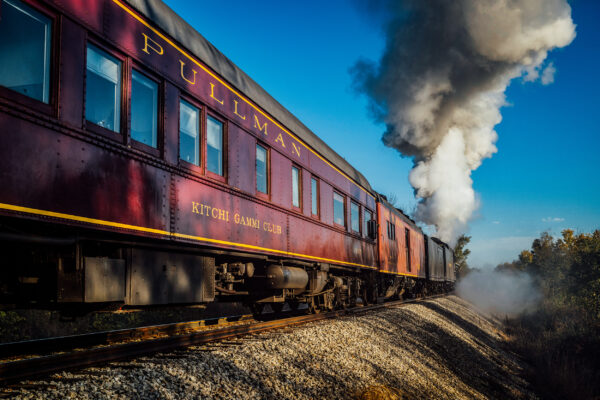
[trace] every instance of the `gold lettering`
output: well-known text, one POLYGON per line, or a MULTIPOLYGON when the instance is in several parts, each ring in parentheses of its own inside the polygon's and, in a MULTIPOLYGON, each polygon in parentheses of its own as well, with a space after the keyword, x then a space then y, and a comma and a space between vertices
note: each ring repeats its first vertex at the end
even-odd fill
POLYGON ((212 98, 222 105, 224 104, 224 101, 222 100, 217 99, 214 94, 215 85, 211 82, 210 84, 211 88, 211 92, 210 97, 212 98))
POLYGON ((277 234, 281 234, 282 233, 282 229, 281 226, 277 226, 277 234))
POLYGON ((292 151, 296 153, 299 158, 300 156, 300 151, 298 147, 297 147, 295 142, 292 142, 292 145, 294 149, 292 149, 294 150, 292 151))
POLYGON ((238 102, 237 100, 233 100, 234 102, 234 114, 238 116, 243 120, 246 120, 246 116, 243 116, 238 113, 238 102))
POLYGON ((284 148, 286 147, 284 142, 283 140, 282 133, 280 133, 276 139, 275 142, 280 142, 281 144, 284 148))
MULTIPOLYGON (((192 212, 196 214, 202 215, 227 222, 230 222, 229 216, 230 212, 226 210, 210 206, 192 201, 192 212)), ((260 219, 241 215, 236 212, 233 215, 233 222, 236 224, 245 226, 259 230, 261 226, 261 222, 260 219)), ((281 227, 277 225, 266 222, 262 222, 263 230, 277 234, 281 234, 281 227)))
POLYGON ((254 116, 254 127, 265 134, 266 137, 268 135, 267 130, 267 122, 264 123, 264 125, 261 125, 255 113, 254 116), (264 132, 263 130, 264 128, 264 132))
POLYGON ((185 77, 184 70, 185 63, 181 60, 178 61, 180 61, 181 69, 181 77, 187 82, 193 85, 195 85, 196 81, 196 75, 197 71, 193 69, 192 68, 193 73, 193 77, 192 80, 189 79, 185 77))
POLYGON ((145 44, 144 48, 141 50, 149 54, 151 53, 147 50, 149 49, 153 50, 155 52, 159 55, 162 55, 164 52, 162 46, 155 41, 151 39, 144 33, 141 34, 144 36, 145 44), (157 47, 154 47, 148 43, 151 42, 157 47))

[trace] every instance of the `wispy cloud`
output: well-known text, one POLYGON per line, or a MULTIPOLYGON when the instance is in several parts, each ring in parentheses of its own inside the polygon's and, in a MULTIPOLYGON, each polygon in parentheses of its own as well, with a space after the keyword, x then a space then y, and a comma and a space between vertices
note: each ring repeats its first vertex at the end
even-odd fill
POLYGON ((492 224, 496 224, 496 225, 500 224, 500 221, 492 221, 492 224))
POLYGON ((548 217, 546 218, 542 218, 542 222, 561 222, 565 221, 565 219, 560 217, 548 217))
POLYGON ((554 76, 556 72, 556 68, 555 68, 553 63, 551 61, 544 69, 541 77, 541 81, 543 85, 548 85, 554 82, 554 76))

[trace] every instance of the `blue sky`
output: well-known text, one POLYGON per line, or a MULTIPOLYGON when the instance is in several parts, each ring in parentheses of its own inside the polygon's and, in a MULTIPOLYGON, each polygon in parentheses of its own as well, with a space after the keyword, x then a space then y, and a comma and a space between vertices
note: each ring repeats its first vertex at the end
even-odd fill
MULTIPOLYGON (((551 52, 548 59, 556 66, 555 82, 549 85, 514 80, 507 92, 508 105, 502 109, 503 121, 495 127, 499 135, 498 152, 473 173, 474 186, 481 205, 467 233, 472 236, 470 265, 481 267, 490 266, 516 258, 520 250, 529 248, 532 240, 545 230, 559 236, 561 229, 571 228, 584 233, 600 228, 600 81, 598 74, 600 59, 600 2, 593 0, 575 0, 571 3, 573 20, 577 27, 577 36, 570 46, 551 52)), ((352 92, 349 68, 361 57, 377 61, 385 44, 381 27, 357 8, 352 1, 330 0, 323 2, 244 1, 210 2, 167 0, 167 4, 341 155, 365 175, 377 192, 396 195, 400 207, 409 210, 416 204, 407 177, 413 163, 380 141, 384 126, 373 123, 367 114, 365 98, 352 92)))

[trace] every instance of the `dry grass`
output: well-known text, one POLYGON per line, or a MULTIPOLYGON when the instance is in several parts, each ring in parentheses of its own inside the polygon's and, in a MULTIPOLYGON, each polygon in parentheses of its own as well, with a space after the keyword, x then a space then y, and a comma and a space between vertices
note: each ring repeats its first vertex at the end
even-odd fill
POLYGON ((506 321, 507 331, 510 341, 529 364, 528 378, 542 399, 574 399, 579 400, 600 399, 600 327, 597 322, 585 318, 585 314, 571 308, 546 305, 536 313, 513 320, 506 321))
POLYGON ((360 391, 355 397, 356 400, 406 400, 408 399, 401 390, 381 385, 377 385, 375 386, 370 386, 360 391))

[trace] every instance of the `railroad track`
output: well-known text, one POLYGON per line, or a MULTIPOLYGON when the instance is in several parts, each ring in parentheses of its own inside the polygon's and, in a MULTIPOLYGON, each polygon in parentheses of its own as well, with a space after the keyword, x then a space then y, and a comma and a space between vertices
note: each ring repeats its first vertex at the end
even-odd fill
POLYGON ((73 351, 49 354, 4 362, 0 363, 0 384, 9 385, 27 379, 40 377, 65 370, 82 368, 159 352, 171 351, 178 348, 203 344, 266 331, 334 318, 349 314, 362 313, 384 308, 388 308, 440 297, 445 295, 438 295, 425 298, 393 301, 379 304, 317 314, 309 314, 264 321, 255 321, 249 316, 238 316, 212 320, 196 321, 74 336, 27 341, 0 345, 0 356, 5 357, 45 353, 69 348, 73 351), (97 347, 77 349, 77 346, 97 346, 97 347), (212 325, 221 326, 215 329, 207 329, 212 325), (111 344, 120 341, 125 343, 111 344))

